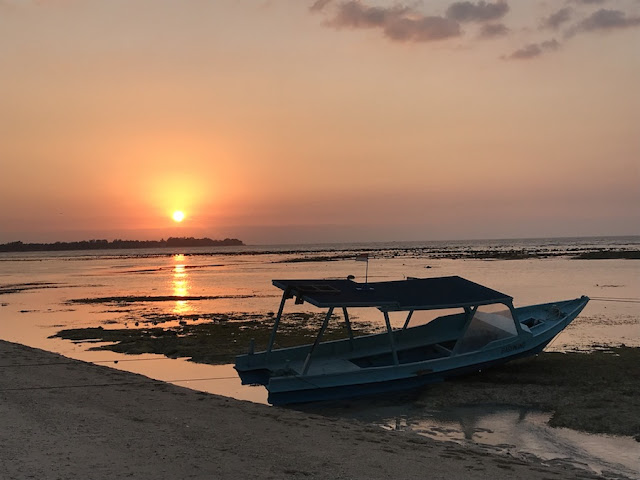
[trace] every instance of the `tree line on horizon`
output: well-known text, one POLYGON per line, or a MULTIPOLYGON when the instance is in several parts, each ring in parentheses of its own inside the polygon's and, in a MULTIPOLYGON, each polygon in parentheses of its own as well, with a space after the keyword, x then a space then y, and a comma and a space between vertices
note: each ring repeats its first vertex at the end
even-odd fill
POLYGON ((2 244, 0 244, 0 252, 48 251, 83 250, 122 249, 157 248, 178 247, 205 247, 228 246, 243 246, 244 244, 241 240, 233 238, 226 238, 222 240, 214 240, 209 238, 179 237, 169 237, 168 239, 156 240, 126 240, 116 239, 112 241, 101 239, 95 239, 82 241, 68 242, 40 243, 25 243, 18 241, 2 244))

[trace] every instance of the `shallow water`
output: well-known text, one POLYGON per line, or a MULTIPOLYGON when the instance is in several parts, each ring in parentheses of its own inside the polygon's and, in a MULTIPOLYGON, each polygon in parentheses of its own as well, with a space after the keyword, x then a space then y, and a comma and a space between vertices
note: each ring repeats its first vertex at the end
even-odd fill
POLYGON ((520 458, 535 457, 549 464, 567 464, 588 469, 612 478, 622 475, 631 478, 640 477, 640 448, 633 438, 595 435, 562 428, 548 427, 549 413, 524 408, 505 405, 479 405, 449 408, 445 411, 432 409, 422 405, 419 398, 407 395, 399 399, 387 397, 319 404, 302 409, 306 411, 358 420, 379 425, 388 430, 409 430, 433 439, 480 446, 488 452, 504 454, 520 458))
POLYGON ((408 418, 396 417, 389 418, 382 424, 389 428, 403 428, 403 422, 407 422, 405 427, 434 439, 451 440, 463 444, 470 443, 482 445, 489 451, 524 457, 531 455, 550 463, 560 464, 565 463, 580 467, 585 465, 595 472, 607 474, 622 474, 632 478, 639 475, 640 455, 637 442, 632 438, 594 435, 563 428, 550 428, 547 423, 551 414, 507 406, 487 405, 481 406, 458 407, 445 412, 437 411, 425 411, 420 415, 414 414, 408 418))
MULTIPOLYGON (((560 256, 514 260, 490 260, 433 258, 434 251, 465 252, 490 248, 502 251, 524 248, 561 252, 592 248, 640 248, 639 237, 608 239, 433 243, 421 245, 384 245, 277 247, 218 249, 190 249, 170 254, 165 250, 143 251, 0 254, 0 291, 17 290, 13 293, 0 293, 0 338, 129 371, 192 388, 265 404, 267 392, 262 388, 242 387, 231 365, 209 366, 151 355, 127 356, 105 351, 87 351, 88 345, 47 338, 62 329, 102 326, 106 328, 137 328, 154 316, 194 316, 230 312, 263 313, 276 310, 281 292, 270 284, 273 278, 312 278, 356 276, 356 281, 364 281, 365 263, 352 260, 355 251, 370 250, 369 281, 378 281, 417 277, 459 275, 513 296, 515 306, 562 300, 587 295, 592 299, 583 312, 548 348, 561 351, 592 348, 594 344, 640 346, 640 262, 636 260, 576 260, 560 256), (281 263, 285 260, 346 255, 350 258, 324 261, 281 263), (107 298, 111 300, 91 303, 76 303, 69 300, 107 298)), ((399 417, 401 428, 408 427, 435 438, 475 442, 488 446, 513 445, 507 452, 526 452, 549 460, 548 450, 576 458, 598 472, 608 470, 607 461, 621 467, 617 471, 628 474, 628 463, 613 454, 633 451, 638 462, 637 445, 619 447, 619 439, 597 436, 564 440, 569 435, 584 435, 545 427, 545 417, 528 411, 523 420, 513 421, 515 413, 507 408, 499 412, 476 414, 471 438, 465 436, 467 420, 443 420, 441 415, 457 415, 451 412, 396 416, 371 421, 394 429, 399 417), (584 453, 576 454, 579 445, 584 453)), ((354 310, 355 321, 384 321, 370 312, 354 310)), ((393 323, 402 324, 405 316, 391 317, 393 323)), ((292 309, 313 311, 313 307, 302 305, 292 309)), ((414 315, 414 321, 427 321, 427 316, 414 315)))

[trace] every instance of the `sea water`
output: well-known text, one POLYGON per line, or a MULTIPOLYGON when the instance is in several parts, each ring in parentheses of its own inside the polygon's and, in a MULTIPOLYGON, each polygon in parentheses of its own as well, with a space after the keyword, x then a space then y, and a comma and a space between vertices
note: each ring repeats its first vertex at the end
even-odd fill
MULTIPOLYGON (((135 328, 145 314, 194 316, 212 313, 263 313, 276 311, 282 292, 271 285, 272 278, 345 278, 352 274, 356 281, 382 281, 416 277, 459 275, 512 296, 516 306, 563 300, 586 295, 592 299, 579 317, 551 343, 549 351, 589 350, 597 345, 640 346, 640 260, 581 260, 573 258, 578 253, 617 250, 640 250, 640 237, 556 239, 315 245, 262 246, 144 250, 0 253, 0 338, 129 371, 192 388, 265 404, 265 388, 242 387, 230 365, 212 366, 153 355, 130 356, 106 351, 88 351, 89 345, 49 337, 63 329, 101 326, 105 328, 135 328), (75 303, 70 300, 112 297, 112 302, 75 303), (369 252, 369 263, 354 261, 358 252, 369 252), (138 297, 136 301, 118 302, 117 297, 138 297)), ((529 451, 543 458, 554 458, 547 450, 565 452, 589 443, 585 438, 563 439, 564 448, 556 448, 562 431, 548 428, 535 412, 528 413, 529 422, 511 422, 509 409, 501 413, 491 412, 490 417, 477 411, 476 422, 494 424, 494 428, 465 438, 463 422, 451 412, 442 413, 448 420, 430 411, 410 421, 412 428, 433 438, 473 441, 485 445, 514 444, 515 451, 529 451), (526 436, 529 440, 523 446, 513 439, 526 436)), ((628 473, 626 452, 636 446, 610 448, 608 442, 598 436, 602 452, 593 447, 580 458, 596 469, 616 471, 609 463, 622 465, 620 472, 628 473), (617 462, 610 457, 622 454, 617 462)), ((411 417, 406 415, 386 417, 379 412, 362 418, 391 428, 411 417)), ((354 321, 383 322, 374 312, 356 311, 354 321)), ((391 316, 395 325, 403 323, 404 317, 391 316)), ((313 312, 313 306, 297 307, 313 312)))

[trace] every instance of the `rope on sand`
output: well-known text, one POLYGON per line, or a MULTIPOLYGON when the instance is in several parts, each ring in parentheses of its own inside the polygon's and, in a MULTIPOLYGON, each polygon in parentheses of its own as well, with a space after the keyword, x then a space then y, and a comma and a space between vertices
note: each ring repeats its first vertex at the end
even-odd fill
POLYGON ((236 379, 239 377, 232 376, 227 377, 220 377, 198 378, 189 379, 163 380, 154 380, 150 379, 146 381, 120 382, 93 384, 65 385, 51 386, 16 387, 12 388, 0 389, 0 392, 18 391, 39 390, 69 389, 78 388, 101 387, 121 386, 130 385, 162 385, 168 383, 179 383, 197 381, 208 381, 217 380, 236 379))
MULTIPOLYGON (((14 364, 0 365, 0 368, 7 367, 24 367, 39 366, 62 365, 70 365, 78 362, 82 362, 82 360, 72 360, 70 361, 48 362, 38 363, 18 364, 14 364)), ((99 364, 110 363, 117 364, 121 362, 135 362, 150 361, 167 360, 169 357, 159 357, 157 358, 126 359, 107 360, 85 361, 87 363, 99 364)))
POLYGON ((592 301, 603 301, 608 302, 629 303, 640 304, 640 299, 634 298, 628 298, 606 297, 590 297, 591 302, 592 301))

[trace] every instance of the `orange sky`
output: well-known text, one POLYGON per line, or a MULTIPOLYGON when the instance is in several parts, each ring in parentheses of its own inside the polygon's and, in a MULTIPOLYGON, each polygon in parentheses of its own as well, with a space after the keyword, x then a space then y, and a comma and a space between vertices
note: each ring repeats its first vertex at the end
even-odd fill
POLYGON ((156 239, 177 236, 239 237, 248 243, 279 243, 640 234, 640 4, 634 0, 544 2, 540 1, 453 2, 332 1, 0 0, 0 242, 75 240, 97 238, 156 239), (178 225, 170 217, 176 208, 185 211, 186 219, 178 225))

